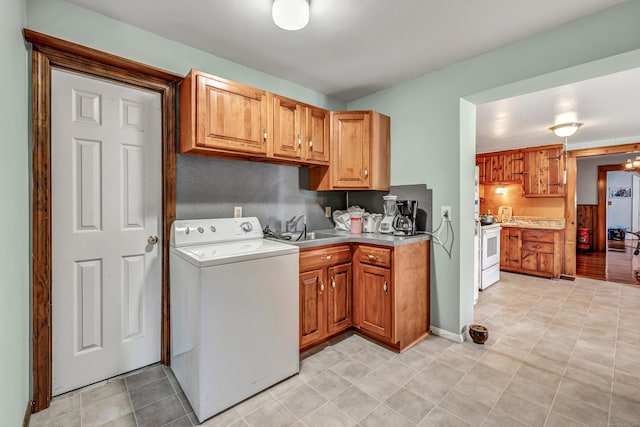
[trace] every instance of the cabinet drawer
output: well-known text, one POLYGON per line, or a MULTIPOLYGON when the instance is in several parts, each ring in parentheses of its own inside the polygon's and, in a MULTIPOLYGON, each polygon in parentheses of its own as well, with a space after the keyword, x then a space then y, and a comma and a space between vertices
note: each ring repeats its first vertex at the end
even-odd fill
POLYGON ((380 266, 389 267, 391 266, 391 249, 375 247, 367 246, 359 246, 359 257, 358 261, 362 263, 380 266))
POLYGON ((317 268, 345 263, 351 261, 351 251, 349 245, 344 245, 340 246, 334 246, 317 249, 304 250, 300 252, 300 271, 306 271, 317 268))
POLYGON ((554 241, 554 232, 546 230, 532 230, 522 230, 522 237, 523 241, 531 241, 553 243, 554 241))
POLYGON ((554 247, 553 243, 548 243, 532 241, 523 241, 522 247, 522 251, 536 252, 541 253, 547 253, 552 254, 554 251, 554 247))

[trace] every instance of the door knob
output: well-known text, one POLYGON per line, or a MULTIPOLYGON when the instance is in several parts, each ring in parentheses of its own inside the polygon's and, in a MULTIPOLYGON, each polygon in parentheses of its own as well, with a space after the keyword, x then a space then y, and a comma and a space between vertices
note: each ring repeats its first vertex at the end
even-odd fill
POLYGON ((147 241, 149 245, 154 245, 158 243, 158 236, 153 235, 148 237, 147 241))

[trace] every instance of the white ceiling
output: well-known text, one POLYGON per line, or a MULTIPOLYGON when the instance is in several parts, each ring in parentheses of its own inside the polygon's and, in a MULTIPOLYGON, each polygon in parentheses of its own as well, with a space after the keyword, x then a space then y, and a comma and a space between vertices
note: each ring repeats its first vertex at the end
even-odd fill
POLYGON ((564 140, 554 135, 548 128, 556 124, 572 122, 580 122, 584 124, 573 137, 568 138, 568 149, 578 147, 582 144, 600 142, 604 145, 610 145, 613 140, 616 144, 640 142, 640 69, 634 69, 546 90, 480 105, 477 109, 477 152, 488 152, 516 148, 562 143, 564 140))
POLYGON ((446 66, 555 27, 622 2, 621 0, 310 0, 310 23, 305 29, 295 32, 284 31, 276 27, 271 18, 272 0, 67 0, 73 3, 149 31, 346 101, 353 100, 446 66))

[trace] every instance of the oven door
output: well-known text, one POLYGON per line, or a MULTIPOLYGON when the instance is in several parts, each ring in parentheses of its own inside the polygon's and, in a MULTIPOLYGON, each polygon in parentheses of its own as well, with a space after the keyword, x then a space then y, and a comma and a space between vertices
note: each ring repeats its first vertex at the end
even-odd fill
POLYGON ((501 227, 492 227, 488 229, 482 228, 482 270, 484 270, 495 265, 499 265, 500 259, 500 231, 501 227))

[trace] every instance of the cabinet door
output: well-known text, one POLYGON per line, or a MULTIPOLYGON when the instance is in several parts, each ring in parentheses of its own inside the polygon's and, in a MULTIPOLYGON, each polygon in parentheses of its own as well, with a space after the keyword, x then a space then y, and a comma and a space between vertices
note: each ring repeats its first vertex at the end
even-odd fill
POLYGON ((523 173, 523 169, 524 155, 521 151, 506 154, 504 157, 504 182, 522 182, 523 173))
POLYGON ((330 159, 330 153, 329 149, 330 141, 330 115, 329 111, 313 107, 306 107, 306 156, 307 161, 319 164, 328 164, 330 159))
POLYGON ((318 269, 309 271, 300 274, 299 278, 300 296, 300 347, 303 347, 313 342, 323 339, 326 335, 326 318, 325 295, 326 290, 324 276, 325 269, 318 269))
POLYGON ((370 114, 364 112, 354 113, 342 112, 333 114, 332 124, 333 142, 331 149, 332 170, 332 182, 334 188, 368 188, 370 184, 370 125, 371 119, 370 114))
POLYGON ((498 182, 496 183, 504 182, 505 178, 504 177, 504 164, 505 156, 500 154, 496 154, 491 156, 491 182, 498 182))
POLYGON ((327 268, 328 284, 328 329, 329 333, 334 333, 345 329, 351 326, 352 298, 352 265, 349 263, 327 268))
POLYGON ((521 247, 521 231, 517 229, 507 228, 503 228, 501 231, 501 256, 500 265, 509 268, 521 268, 521 259, 520 255, 521 247))
POLYGON ((485 156, 480 155, 476 155, 476 166, 478 166, 479 174, 479 183, 484 183, 487 181, 486 178, 485 157, 485 156))
POLYGON ((554 275, 554 253, 539 253, 538 256, 538 266, 537 270, 541 272, 550 274, 554 275))
POLYGON ((526 270, 537 271, 538 269, 538 253, 534 252, 529 252, 523 251, 521 257, 521 268, 526 270))
POLYGON ((524 162, 523 187, 525 196, 532 197, 560 197, 564 195, 564 186, 563 182, 564 174, 564 156, 561 147, 557 148, 543 148, 536 150, 528 151, 524 153, 524 162))
POLYGON ((392 293, 390 275, 390 269, 360 264, 361 274, 361 291, 359 305, 360 303, 360 328, 371 332, 386 338, 391 338, 391 297, 392 293))
POLYGON ((197 90, 196 115, 197 131, 196 145, 204 147, 219 149, 223 151, 260 154, 266 154, 267 106, 266 92, 257 89, 227 81, 214 79, 204 75, 197 75, 197 90))
POLYGON ((273 153, 274 157, 293 159, 300 159, 302 156, 302 122, 304 114, 304 107, 294 101, 279 97, 274 95, 272 104, 273 110, 273 137, 271 140, 273 144, 273 153))

